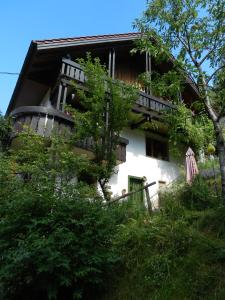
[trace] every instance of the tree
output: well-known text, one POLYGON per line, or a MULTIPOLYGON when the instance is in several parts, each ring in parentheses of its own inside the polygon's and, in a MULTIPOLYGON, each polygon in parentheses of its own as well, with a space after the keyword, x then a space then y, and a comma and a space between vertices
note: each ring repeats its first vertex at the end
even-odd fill
POLYGON ((3 116, 2 115, 0 111, 0 151, 4 151, 9 147, 10 143, 11 125, 11 120, 10 118, 6 118, 3 116))
POLYGON ((137 90, 133 87, 118 80, 113 79, 107 75, 107 71, 105 67, 101 65, 99 58, 94 59, 88 54, 86 59, 79 59, 78 62, 82 67, 86 76, 85 89, 82 89, 74 83, 75 89, 78 95, 79 101, 83 110, 69 108, 74 118, 75 129, 74 140, 92 139, 93 149, 95 157, 88 171, 99 184, 102 190, 105 200, 110 200, 110 194, 108 190, 108 182, 114 171, 116 164, 116 150, 118 146, 121 132, 128 124, 129 111, 130 111, 134 102, 137 98, 137 90))
POLYGON ((86 299, 90 299, 91 291, 97 296, 98 291, 104 289, 107 277, 110 273, 118 258, 115 254, 112 245, 111 239, 116 229, 115 220, 109 210, 102 206, 102 198, 97 194, 96 187, 83 182, 76 183, 73 179, 89 167, 90 161, 82 156, 74 155, 73 146, 61 137, 48 139, 37 135, 28 130, 15 139, 11 148, 1 153, 0 158, 0 248, 1 255, 0 262, 0 299, 86 299))
POLYGON ((197 89, 199 95, 198 102, 203 105, 204 110, 210 120, 212 121, 216 140, 216 146, 219 158, 222 187, 222 197, 225 204, 225 141, 222 128, 221 121, 225 114, 224 83, 225 57, 225 26, 224 22, 225 16, 225 0, 179 0, 175 1, 171 0, 153 0, 148 2, 147 7, 142 18, 136 20, 135 25, 142 33, 142 37, 138 44, 139 49, 150 52, 153 57, 157 59, 161 59, 172 60, 174 66, 172 74, 166 73, 170 78, 175 73, 187 81, 187 75, 197 89))

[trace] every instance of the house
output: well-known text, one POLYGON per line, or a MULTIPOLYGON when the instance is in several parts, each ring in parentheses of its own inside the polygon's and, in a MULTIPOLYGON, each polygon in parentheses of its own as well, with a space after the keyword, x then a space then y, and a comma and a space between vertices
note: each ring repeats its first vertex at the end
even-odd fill
MULTIPOLYGON (((20 131, 23 125, 29 126, 37 133, 44 136, 50 136, 53 130, 59 132, 72 128, 73 122, 69 115, 65 113, 65 107, 67 103, 74 105, 75 101, 71 81, 74 80, 83 86, 85 75, 80 65, 76 62, 77 58, 86 57, 86 52, 90 52, 95 57, 99 57, 102 64, 107 65, 109 76, 131 83, 136 83, 139 74, 156 70, 162 73, 172 67, 173 62, 169 61, 165 64, 157 64, 151 57, 149 53, 138 53, 131 55, 130 51, 134 46, 134 41, 140 37, 140 33, 105 35, 32 41, 26 57, 6 114, 14 117, 14 130, 20 131)), ((121 135, 120 143, 118 147, 117 156, 118 165, 116 174, 110 179, 111 190, 114 195, 121 195, 122 191, 134 190, 143 185, 143 177, 148 183, 156 180, 156 185, 151 188, 151 195, 155 194, 159 188, 164 186, 176 179, 179 174, 178 164, 171 157, 168 145, 168 138, 165 132, 146 132, 137 128, 125 128, 121 135)), ((174 105, 166 99, 159 98, 152 94, 150 90, 146 91, 141 90, 132 111, 141 115, 150 122, 154 120, 163 124, 162 110, 169 109, 175 109, 174 105)), ((196 97, 197 93, 190 81, 188 79, 181 96, 182 101, 189 102, 196 97)), ((85 141, 76 146, 78 151, 91 155, 91 141, 85 141)))

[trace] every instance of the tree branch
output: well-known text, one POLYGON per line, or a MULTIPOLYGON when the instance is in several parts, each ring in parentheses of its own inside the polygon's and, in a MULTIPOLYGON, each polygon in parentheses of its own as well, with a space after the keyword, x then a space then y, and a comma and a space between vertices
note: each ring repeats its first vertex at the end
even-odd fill
MULTIPOLYGON (((214 44, 212 48, 202 59, 199 63, 200 67, 203 63, 210 55, 216 48, 217 46, 217 42, 219 34, 219 30, 217 30, 217 31, 214 44)), ((217 26, 217 29, 220 28, 221 24, 221 20, 217 26)))
POLYGON ((218 123, 223 116, 225 112, 225 103, 224 103, 220 112, 217 118, 218 123))
POLYGON ((209 51, 208 52, 202 59, 199 63, 200 67, 204 62, 211 54, 216 48, 216 45, 209 51))
POLYGON ((196 67, 198 68, 200 66, 196 59, 194 58, 192 53, 193 53, 191 46, 189 33, 188 32, 186 24, 184 24, 184 29, 186 37, 187 43, 187 47, 186 49, 191 59, 191 60, 196 67))
POLYGON ((223 65, 214 71, 208 79, 207 79, 206 83, 208 86, 208 84, 216 74, 218 71, 224 68, 225 68, 225 64, 223 65))
POLYGON ((203 98, 204 106, 205 104, 209 116, 213 122, 215 124, 218 120, 218 116, 215 112, 210 102, 209 96, 208 93, 208 87, 206 82, 205 75, 200 66, 198 68, 199 72, 202 82, 202 86, 204 93, 204 100, 203 98))

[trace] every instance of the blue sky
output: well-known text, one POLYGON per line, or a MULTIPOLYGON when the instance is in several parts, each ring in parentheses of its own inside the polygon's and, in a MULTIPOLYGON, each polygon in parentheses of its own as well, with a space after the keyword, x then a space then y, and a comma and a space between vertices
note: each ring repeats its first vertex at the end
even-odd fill
MULTIPOLYGON (((133 32, 132 23, 134 19, 140 16, 146 7, 146 0, 85 0, 81 1, 75 0, 69 0, 65 1, 59 0, 40 0, 36 1, 28 0, 10 0, 4 1, 2 0, 0 6, 0 72, 6 71, 9 72, 20 72, 26 54, 31 40, 51 38, 70 37, 90 35, 118 33, 133 32)), ((4 114, 9 102, 17 80, 17 76, 5 75, 0 75, 0 111, 4 114)))

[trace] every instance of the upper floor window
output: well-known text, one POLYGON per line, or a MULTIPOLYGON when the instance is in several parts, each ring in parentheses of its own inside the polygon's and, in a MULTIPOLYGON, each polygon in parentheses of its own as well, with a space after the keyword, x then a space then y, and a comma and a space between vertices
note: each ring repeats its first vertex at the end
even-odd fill
POLYGON ((150 137, 146 137, 146 156, 148 156, 163 160, 169 161, 169 153, 168 142, 166 141, 157 140, 157 139, 150 137))

